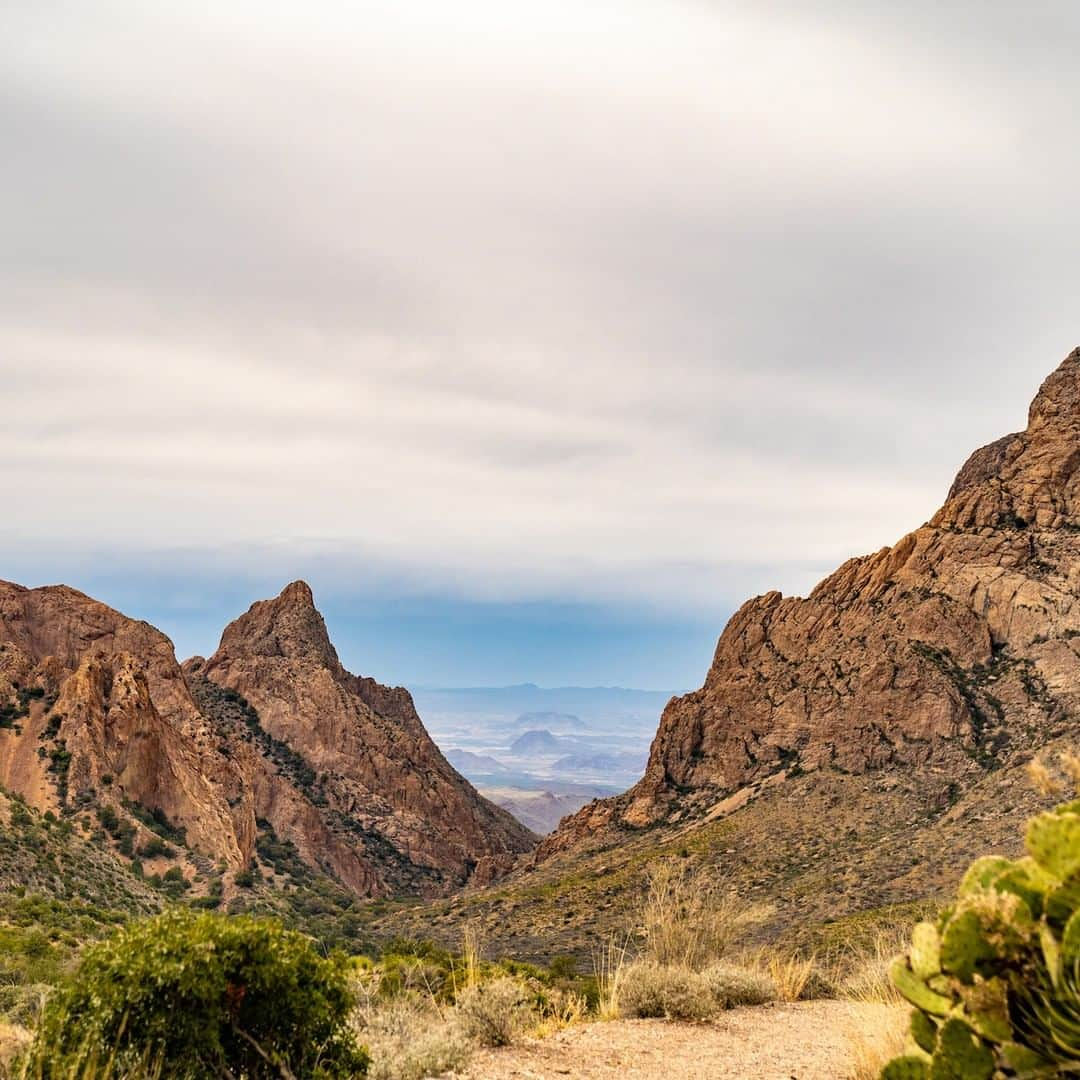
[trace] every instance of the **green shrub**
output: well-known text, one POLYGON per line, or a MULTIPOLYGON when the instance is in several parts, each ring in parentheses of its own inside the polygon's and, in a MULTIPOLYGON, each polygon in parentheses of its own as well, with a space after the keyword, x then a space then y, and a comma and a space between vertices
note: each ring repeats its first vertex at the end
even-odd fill
POLYGON ((623 975, 618 994, 619 1016, 631 1018, 655 1018, 700 1021, 714 1017, 720 1010, 707 977, 688 968, 664 965, 650 961, 639 961, 628 966, 623 975))
POLYGON ((163 1075, 183 1080, 214 1076, 344 1078, 364 1073, 367 1054, 357 1047, 346 1020, 351 1003, 343 960, 322 958, 308 939, 272 921, 175 911, 133 924, 107 941, 89 948, 71 982, 50 1000, 30 1056, 31 1075, 47 1080, 77 1074, 90 1057, 116 1053, 119 1065, 150 1056, 163 1063, 163 1075))
POLYGON ((975 861, 961 882, 956 899, 934 923, 922 922, 914 930, 908 954, 895 963, 891 976, 899 992, 914 1005, 909 1052, 885 1067, 883 1080, 936 1080, 939 1076, 968 1080, 1026 1076, 1080 1076, 1080 799, 1030 820, 1026 835, 1027 857, 1016 861, 990 856, 975 861))
POLYGON ((770 976, 764 973, 729 965, 716 965, 703 972, 703 976, 715 1003, 721 1009, 762 1005, 776 1000, 778 996, 777 985, 770 976))
POLYGON ((422 1080, 427 1077, 440 1076, 458 1068, 467 1060, 471 1049, 468 1039, 453 1015, 445 1015, 430 1004, 423 1004, 421 999, 402 997, 381 1002, 355 1013, 354 1021, 358 1034, 370 1052, 369 1080, 422 1080))
POLYGON ((174 849, 169 846, 161 837, 155 835, 148 838, 146 842, 140 847, 138 852, 140 857, 149 859, 161 856, 172 857, 175 853, 174 849))
POLYGON ((515 1041, 533 1017, 528 992, 518 980, 508 976, 501 976, 489 982, 466 988, 457 996, 456 1004, 459 1020, 465 1034, 483 1046, 494 1047, 508 1045, 515 1041))

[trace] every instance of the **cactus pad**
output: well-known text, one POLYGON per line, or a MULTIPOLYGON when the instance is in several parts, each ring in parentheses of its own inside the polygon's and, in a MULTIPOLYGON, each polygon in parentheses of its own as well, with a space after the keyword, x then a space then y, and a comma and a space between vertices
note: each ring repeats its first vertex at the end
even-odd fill
POLYGON ((1072 812, 1050 812, 1039 815, 1030 821, 1027 829, 1026 840, 1029 852, 1042 868, 1065 883, 1080 871, 1080 814, 1072 812))

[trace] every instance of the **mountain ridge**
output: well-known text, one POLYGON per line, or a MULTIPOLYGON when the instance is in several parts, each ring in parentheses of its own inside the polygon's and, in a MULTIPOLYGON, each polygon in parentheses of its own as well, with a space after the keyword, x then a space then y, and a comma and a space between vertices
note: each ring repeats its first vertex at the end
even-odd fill
POLYGON ((215 657, 178 664, 170 639, 145 621, 134 620, 67 585, 35 588, 0 581, 0 786, 25 798, 30 806, 68 818, 88 832, 94 825, 85 812, 105 813, 125 859, 153 842, 154 827, 166 828, 188 854, 185 874, 198 876, 203 861, 218 865, 231 881, 258 863, 261 838, 292 845, 313 872, 329 875, 356 896, 443 892, 475 876, 491 881, 534 842, 530 832, 483 797, 447 763, 429 738, 406 690, 349 674, 341 665, 307 584, 294 581, 274 600, 260 602, 227 627, 215 657), (324 768, 342 742, 377 764, 364 783, 354 775, 348 800, 331 780, 349 772, 341 766, 330 776, 324 768), (302 697, 320 690, 321 724, 290 723, 290 711, 303 712, 302 697), (283 663, 298 682, 290 696, 274 681, 283 663))
POLYGON ((1080 542, 1080 351, 1076 348, 1044 382, 1030 407, 1028 428, 976 450, 962 466, 944 504, 926 524, 875 554, 849 559, 802 599, 770 592, 747 601, 726 624, 702 688, 672 700, 663 713, 643 779, 622 796, 587 807, 538 848, 539 860, 595 829, 648 826, 679 814, 681 804, 717 802, 743 788, 790 769, 835 768, 859 774, 884 768, 940 769, 959 777, 1008 752, 1038 748, 1039 738, 1075 712, 1080 690, 1080 657, 1071 643, 1080 635, 1077 565, 1080 542))

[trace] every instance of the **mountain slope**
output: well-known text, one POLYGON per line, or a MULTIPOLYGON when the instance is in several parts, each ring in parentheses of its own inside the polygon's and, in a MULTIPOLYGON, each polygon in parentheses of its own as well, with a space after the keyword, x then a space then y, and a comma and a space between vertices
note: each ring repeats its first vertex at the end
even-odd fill
POLYGON ((446 891, 472 877, 491 881, 535 841, 531 833, 482 797, 446 763, 427 736, 407 693, 347 674, 338 661, 306 585, 296 583, 275 600, 256 605, 226 630, 221 648, 212 660, 189 662, 186 674, 176 662, 171 642, 161 633, 65 586, 31 589, 0 581, 0 785, 69 823, 76 839, 95 836, 114 859, 151 859, 147 872, 183 874, 169 885, 173 892, 211 890, 225 902, 246 903, 240 882, 261 865, 271 889, 277 879, 265 853, 293 870, 281 883, 295 880, 299 865, 359 897, 446 891))
POLYGON ((23 795, 36 809, 72 812, 97 805, 107 790, 109 801, 127 800, 163 814, 185 832, 192 847, 234 869, 248 864, 254 849, 255 812, 240 766, 222 751, 214 726, 194 704, 168 638, 147 623, 135 621, 71 588, 60 586, 32 589, 0 581, 0 717, 0 774, 0 785, 23 795))
MULTIPOLYGON (((306 583, 296 581, 273 600, 259 602, 225 629, 218 651, 207 661, 196 658, 184 667, 194 686, 199 679, 241 695, 270 739, 284 745, 307 766, 306 792, 336 836, 351 836, 365 848, 387 884, 421 890, 462 882, 476 874, 487 880, 533 846, 534 837, 510 815, 481 797, 448 763, 425 731, 408 692, 349 674, 340 663, 306 583)), ((273 816, 275 799, 260 800, 260 816, 273 816)))
POLYGON ((944 506, 930 522, 877 554, 848 561, 804 599, 772 593, 744 604, 724 630, 703 689, 673 700, 665 709, 643 779, 626 795, 584 810, 541 850, 540 858, 597 827, 642 826, 667 821, 778 774, 825 769, 851 774, 912 769, 966 786, 983 772, 1060 734, 1075 733, 1080 681, 1080 354, 1078 349, 1046 380, 1030 409, 1028 429, 980 449, 963 466, 944 506))
MULTIPOLYGON (((845 563, 804 599, 770 594, 750 601, 728 622, 702 689, 673 699, 664 711, 644 775, 626 794, 593 802, 561 824, 507 882, 434 907, 423 914, 430 931, 451 941, 466 921, 482 927, 492 946, 535 958, 571 950, 586 956, 603 932, 620 928, 637 900, 646 866, 669 856, 747 896, 775 906, 764 933, 806 939, 828 925, 892 905, 915 902, 947 890, 970 859, 987 851, 1019 855, 1023 822, 1041 802, 1025 777, 1026 765, 1037 752, 1074 745, 1080 733, 1080 360, 1078 349, 1044 383, 1030 409, 1028 428, 977 451, 962 468, 940 512, 891 548, 845 563)), ((383 932, 417 932, 417 912, 404 912, 385 920, 383 932)))

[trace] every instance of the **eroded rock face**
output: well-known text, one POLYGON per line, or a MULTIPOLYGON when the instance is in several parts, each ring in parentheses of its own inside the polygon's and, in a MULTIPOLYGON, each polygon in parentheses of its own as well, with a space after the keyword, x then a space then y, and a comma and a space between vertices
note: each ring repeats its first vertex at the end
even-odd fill
MULTIPOLYGON (((257 603, 225 629, 218 651, 209 660, 186 664, 188 674, 239 694, 256 711, 260 727, 302 760, 294 766, 305 778, 307 798, 318 803, 334 837, 351 837, 351 844, 387 888, 411 887, 426 891, 464 882, 480 867, 485 878, 512 856, 530 850, 536 838, 507 813, 481 797, 447 762, 425 731, 408 692, 348 673, 341 664, 306 583, 296 581, 274 599, 257 603)), ((301 828, 295 838, 302 852, 306 841, 301 828)))
POLYGON ((213 726, 194 704, 168 638, 148 624, 134 620, 66 586, 31 589, 0 581, 0 701, 17 713, 0 733, 0 784, 25 796, 36 808, 58 810, 81 802, 94 807, 108 787, 110 798, 126 799, 162 813, 174 824, 185 829, 191 847, 233 868, 249 863, 255 838, 255 803, 239 767, 221 752, 213 726))
POLYGON ((407 692, 351 675, 341 666, 305 583, 292 584, 277 599, 257 604, 227 628, 215 657, 177 665, 171 642, 161 633, 65 586, 34 589, 0 582, 0 785, 19 793, 38 809, 68 813, 112 806, 137 825, 138 809, 161 813, 194 852, 235 871, 250 865, 260 833, 293 843, 301 860, 361 896, 438 892, 462 884, 475 874, 486 882, 504 871, 536 839, 522 825, 482 797, 448 765, 426 733, 407 692))
POLYGON ((1080 350, 1075 350, 1043 385, 1030 410, 1028 428, 977 451, 962 468, 943 508, 927 523, 890 548, 844 564, 804 599, 772 593, 745 603, 724 629, 703 688, 670 702, 661 720, 644 777, 628 794, 587 806, 540 846, 541 860, 609 827, 646 825, 680 816, 687 806, 708 806, 779 773, 828 769, 857 774, 894 767, 961 783, 1076 727, 1080 676, 1080 350))

